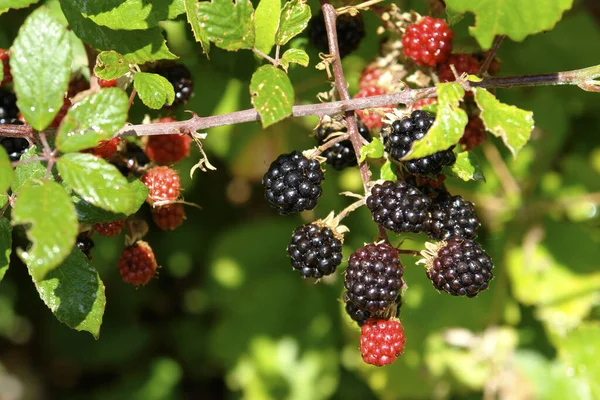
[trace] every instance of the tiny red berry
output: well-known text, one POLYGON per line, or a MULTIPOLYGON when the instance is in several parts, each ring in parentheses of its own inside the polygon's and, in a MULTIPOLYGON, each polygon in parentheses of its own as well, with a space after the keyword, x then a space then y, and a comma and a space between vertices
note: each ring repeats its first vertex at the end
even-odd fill
POLYGON ((413 103, 412 104, 412 110, 418 110, 422 109, 427 106, 434 104, 438 100, 435 98, 425 98, 417 100, 413 103))
POLYGON ((455 81, 456 79, 450 65, 454 65, 456 71, 459 76, 465 73, 472 75, 476 75, 479 72, 480 64, 478 60, 470 55, 461 53, 462 54, 453 54, 449 56, 447 60, 441 63, 437 67, 437 72, 440 82, 446 82, 455 81))
POLYGON ((0 83, 0 86, 4 85, 4 84, 12 81, 12 77, 10 69, 9 60, 9 55, 8 50, 7 50, 0 48, 0 61, 2 62, 3 66, 3 77, 0 83))
POLYGON ((143 285, 149 282, 154 275, 158 266, 153 251, 147 242, 141 241, 137 241, 136 243, 125 248, 122 253, 118 263, 118 267, 122 280, 135 286, 143 285))
POLYGON ((117 86, 117 79, 105 80, 101 78, 98 78, 98 82, 99 86, 104 88, 113 87, 117 86))
MULTIPOLYGON (((167 135, 152 135, 149 137, 144 150, 147 156, 153 161, 160 164, 166 164, 178 162, 189 155, 191 141, 191 137, 188 135, 180 135, 171 134, 167 135)), ((174 122, 173 118, 164 118, 158 121, 162 123, 167 122, 174 122)))
POLYGON ((72 104, 69 98, 65 96, 63 103, 63 104, 60 109, 51 123, 49 127, 52 128, 58 128, 58 127, 67 113, 72 104))
POLYGON ((106 159, 113 155, 116 152, 121 139, 117 137, 118 138, 113 138, 109 140, 104 140, 100 141, 98 145, 94 148, 88 151, 98 157, 106 159))
POLYGON ((362 70, 359 80, 359 88, 362 89, 366 88, 370 86, 377 86, 378 81, 382 74, 381 69, 375 64, 371 64, 362 70))
POLYGON ((479 145, 485 141, 486 137, 485 130, 485 126, 483 122, 480 117, 471 117, 466 125, 464 133, 459 142, 459 143, 464 145, 464 149, 468 151, 475 147, 479 145))
POLYGON ((402 325, 399 320, 395 319, 385 320, 369 319, 361 328, 360 347, 362 358, 365 363, 377 366, 383 366, 392 363, 403 352, 405 344, 405 336, 402 325))
POLYGON ((446 60, 452 51, 452 40, 454 35, 447 25, 445 21, 426 16, 417 23, 412 24, 408 26, 402 39, 403 48, 404 54, 408 57, 413 59, 417 64, 427 66, 434 66, 446 60))
POLYGON ((121 219, 106 223, 98 223, 94 224, 94 230, 102 236, 112 237, 118 235, 121 231, 125 224, 125 220, 121 219))
POLYGON ((163 202, 168 203, 176 200, 180 193, 180 180, 177 172, 170 168, 165 166, 160 166, 149 169, 142 177, 141 181, 148 187, 149 191, 147 202, 151 205, 157 202, 163 202))
MULTIPOLYGON (((370 110, 367 113, 363 110, 357 110, 356 112, 359 116, 361 120, 367 128, 371 129, 375 129, 383 127, 382 117, 380 114, 374 111, 370 110)), ((375 96, 382 95, 386 94, 386 90, 378 86, 369 86, 361 89, 353 98, 359 98, 375 96)), ((386 112, 390 112, 394 107, 393 103, 385 106, 381 107, 381 111, 386 112)))
POLYGON ((180 226, 185 218, 184 206, 180 203, 174 203, 152 209, 152 218, 155 223, 160 229, 165 230, 173 230, 180 226))

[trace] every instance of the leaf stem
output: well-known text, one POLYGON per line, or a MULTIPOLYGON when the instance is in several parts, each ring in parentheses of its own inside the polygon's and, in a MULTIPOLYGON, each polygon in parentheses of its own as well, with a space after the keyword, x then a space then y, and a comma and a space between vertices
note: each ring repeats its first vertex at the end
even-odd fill
POLYGON ((267 60, 271 63, 276 67, 279 65, 279 60, 277 54, 275 59, 271 57, 257 48, 253 47, 252 50, 254 53, 267 60))

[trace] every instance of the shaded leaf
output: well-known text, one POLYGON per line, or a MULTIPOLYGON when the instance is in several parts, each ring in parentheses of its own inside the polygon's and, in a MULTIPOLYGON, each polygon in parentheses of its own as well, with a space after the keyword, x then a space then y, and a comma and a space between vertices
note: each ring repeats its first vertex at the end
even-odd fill
POLYGON ((0 217, 0 282, 1 282, 9 266, 10 262, 10 257, 12 250, 12 227, 8 219, 4 217, 0 217))
POLYGON ((452 174, 461 179, 465 181, 476 180, 481 180, 485 181, 485 178, 481 169, 479 165, 479 161, 477 157, 471 152, 462 152, 457 155, 455 164, 450 167, 452 174))
POLYGON ((12 167, 11 162, 7 153, 4 147, 0 146, 0 193, 4 194, 10 186, 14 178, 14 171, 12 167))
POLYGON ((294 90, 287 74, 271 65, 263 65, 252 76, 250 87, 250 93, 252 97, 252 103, 260 115, 263 128, 266 127, 291 115, 294 101, 294 90))
POLYGON ((199 4, 197 0, 184 0, 184 4, 188 23, 190 24, 195 40, 200 43, 203 49, 204 53, 208 54, 210 49, 210 42, 206 31, 204 26, 200 23, 198 11, 198 6, 199 4))
POLYGON ((200 2, 197 7, 200 25, 205 27, 208 39, 217 46, 226 50, 233 51, 240 49, 251 49, 254 45, 255 38, 254 19, 254 10, 252 4, 249 0, 236 0, 235 4, 230 0, 214 0, 211 2, 200 2))
POLYGON ((383 157, 384 153, 384 145, 382 141, 378 137, 374 137, 372 141, 368 145, 361 147, 360 163, 361 162, 365 161, 367 157, 372 158, 379 158, 383 157))
POLYGON ((175 98, 175 94, 173 86, 165 77, 157 74, 143 72, 139 72, 134 75, 134 86, 138 93, 138 95, 144 104, 150 108, 155 109, 161 109, 163 106, 172 104, 175 98))
POLYGON ((98 54, 95 67, 94 68, 94 74, 100 78, 107 80, 116 79, 126 74, 130 69, 128 64, 121 54, 111 50, 112 51, 104 51, 98 54))
POLYGON ((306 28, 311 17, 311 11, 305 0, 293 0, 285 3, 285 4, 281 12, 279 27, 275 37, 275 43, 281 46, 286 44, 291 39, 300 33, 306 28))

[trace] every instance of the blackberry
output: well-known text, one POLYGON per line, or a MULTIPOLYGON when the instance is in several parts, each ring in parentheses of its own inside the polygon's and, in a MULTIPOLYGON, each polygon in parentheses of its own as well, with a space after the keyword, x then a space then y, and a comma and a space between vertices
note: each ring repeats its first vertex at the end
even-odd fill
POLYGON ((371 317, 371 313, 369 311, 363 310, 356 306, 353 302, 349 300, 349 299, 346 293, 344 296, 345 310, 352 320, 356 322, 359 326, 363 326, 366 321, 371 317))
MULTIPOLYGON (((336 24, 336 28, 339 50, 339 54, 341 58, 353 52, 358 48, 361 41, 365 35, 365 31, 364 22, 362 14, 358 14, 354 17, 349 14, 343 14, 337 17, 336 24)), ((329 49, 324 18, 322 12, 316 16, 312 17, 308 26, 308 37, 310 42, 320 51, 324 53, 329 53, 329 49)))
MULTIPOLYGON (((331 147, 325 150, 321 155, 327 159, 327 163, 337 170, 342 170, 347 167, 351 167, 357 165, 356 155, 354 149, 350 140, 345 140, 335 144, 331 147)), ((325 125, 321 125, 316 129, 315 136, 318 141, 319 145, 324 144, 327 137, 337 130, 333 127, 328 127, 325 125)), ((370 141, 370 133, 368 128, 358 119, 357 124, 360 135, 367 140, 370 141)), ((347 132, 347 128, 345 127, 337 132, 347 132)))
POLYGON ((429 198, 413 186, 404 181, 386 181, 380 184, 376 184, 371 190, 371 194, 367 197, 366 204, 372 214, 373 220, 384 227, 397 233, 408 232, 421 232, 425 229, 424 225, 428 217, 427 210, 431 202, 429 198))
POLYGON ((358 309, 372 313, 385 312, 396 300, 403 285, 403 268, 400 262, 397 250, 386 244, 369 244, 355 251, 350 257, 346 271, 344 283, 347 297, 358 309))
POLYGON ((309 160, 297 150, 291 153, 280 155, 270 166, 262 180, 265 190, 265 197, 272 206, 278 209, 278 212, 283 215, 312 209, 317 205, 317 201, 322 193, 321 185, 324 179, 324 174, 320 166, 319 162, 313 159, 309 160))
POLYGON ((476 231, 480 225, 480 222, 475 211, 474 204, 457 195, 458 196, 443 196, 434 200, 429 210, 429 217, 425 225, 425 229, 427 233, 431 238, 439 240, 446 240, 453 236, 460 236, 469 239, 473 239, 477 236, 476 231))
POLYGON ((173 85, 175 93, 175 98, 173 103, 170 107, 175 107, 186 103, 192 95, 193 87, 192 75, 189 69, 184 64, 176 64, 168 63, 160 65, 153 72, 158 74, 164 77, 173 85))
POLYGON ((15 94, 9 91, 0 88, 0 124, 15 124, 18 119, 19 110, 16 103, 17 99, 15 94))
POLYGON ((287 251, 292 263, 293 268, 299 271, 304 279, 310 277, 318 279, 322 277, 333 273, 342 260, 342 242, 339 236, 329 227, 317 221, 317 222, 305 225, 295 230, 292 236, 292 240, 288 246, 287 251))
POLYGON ((459 236, 453 236, 448 240, 430 248, 428 252, 424 252, 427 274, 433 285, 438 290, 445 291, 455 296, 475 297, 480 292, 488 288, 489 283, 493 276, 492 272, 493 264, 490 258, 477 243, 472 240, 459 236))
POLYGON ((27 139, 18 137, 0 137, 0 146, 4 147, 9 157, 10 161, 18 161, 22 155, 30 147, 30 143, 27 139))
MULTIPOLYGON (((385 149, 392 159, 398 162, 409 152, 414 142, 423 138, 427 133, 435 119, 433 115, 426 111, 420 110, 416 110, 411 113, 411 116, 393 122, 384 135, 384 139, 385 149)), ((422 158, 414 159, 403 162, 406 170, 412 174, 427 175, 436 175, 441 173, 443 167, 451 165, 457 160, 452 150, 455 146, 451 146, 450 148, 422 158)))
POLYGON ((79 250, 86 255, 88 259, 92 260, 91 250, 95 245, 93 241, 89 236, 89 232, 81 232, 77 237, 76 241, 76 245, 79 250))

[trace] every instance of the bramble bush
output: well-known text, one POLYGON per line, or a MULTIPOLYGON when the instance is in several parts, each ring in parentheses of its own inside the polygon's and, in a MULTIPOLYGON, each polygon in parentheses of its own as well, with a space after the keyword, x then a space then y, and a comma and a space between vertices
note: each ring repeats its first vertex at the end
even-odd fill
POLYGON ((592 399, 600 397, 599 273, 600 119, 598 115, 600 24, 594 2, 561 0, 507 2, 458 0, 337 2, 216 0, 102 1, 68 0, 0 0, 0 304, 0 398, 247 398, 251 399, 410 398, 592 399))

